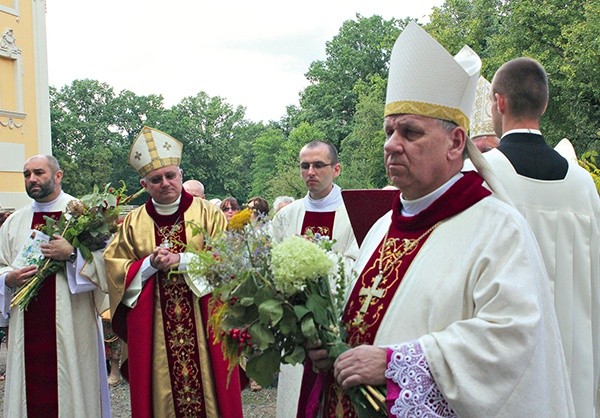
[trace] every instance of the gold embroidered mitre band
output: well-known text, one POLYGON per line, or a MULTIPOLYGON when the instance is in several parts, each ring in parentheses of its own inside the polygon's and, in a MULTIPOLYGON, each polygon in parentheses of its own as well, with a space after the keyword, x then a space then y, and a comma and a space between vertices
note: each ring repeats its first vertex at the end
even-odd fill
POLYGON ((166 133, 150 127, 144 127, 132 145, 129 156, 129 164, 143 177, 155 170, 163 167, 172 166, 177 166, 180 164, 182 152, 182 143, 166 133))
POLYGON ((476 93, 470 127, 470 138, 473 139, 480 136, 496 136, 493 126, 491 113, 492 109, 491 88, 491 83, 483 77, 480 76, 477 83, 476 93))
POLYGON ((465 46, 453 57, 443 47, 415 22, 410 22, 399 36, 394 45, 391 56, 384 116, 402 113, 414 114, 452 121, 468 131, 471 113, 481 64, 481 60, 471 48, 465 46))

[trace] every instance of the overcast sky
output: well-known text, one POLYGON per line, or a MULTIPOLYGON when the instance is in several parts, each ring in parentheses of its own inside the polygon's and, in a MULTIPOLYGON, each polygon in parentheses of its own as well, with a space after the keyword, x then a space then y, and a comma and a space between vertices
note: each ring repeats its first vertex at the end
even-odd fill
POLYGON ((412 17, 423 23, 433 7, 443 4, 442 0, 310 0, 291 2, 280 0, 229 1, 209 0, 106 0, 93 2, 85 0, 48 0, 46 20, 50 85, 59 88, 75 80, 88 78, 107 83, 118 92, 126 88, 139 95, 162 94, 168 108, 183 98, 203 91, 212 96, 220 96, 232 106, 246 106, 246 118, 255 121, 279 120, 285 113, 286 105, 298 105, 298 93, 308 85, 304 76, 311 62, 325 59, 325 43, 336 35, 345 20, 355 20, 356 12, 365 17, 379 15, 386 19, 412 17))

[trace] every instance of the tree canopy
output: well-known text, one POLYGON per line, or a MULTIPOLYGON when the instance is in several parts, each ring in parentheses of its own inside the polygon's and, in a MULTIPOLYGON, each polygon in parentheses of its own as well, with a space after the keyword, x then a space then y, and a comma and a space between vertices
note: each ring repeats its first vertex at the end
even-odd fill
MULTIPOLYGON (((72 84, 50 90, 53 151, 65 170, 64 187, 75 196, 85 194, 96 184, 125 182, 131 194, 139 189, 139 177, 127 164, 130 145, 145 124, 163 130, 184 143, 182 166, 185 179, 194 178, 203 182, 208 198, 232 195, 242 201, 257 195, 272 199, 279 195, 303 196, 306 191, 298 170, 298 152, 305 143, 316 139, 330 142, 338 148, 343 171, 337 182, 344 188, 379 188, 387 184, 382 157, 385 138, 382 127, 388 64, 392 46, 409 19, 384 19, 378 16, 365 17, 357 14, 355 19, 344 22, 337 35, 327 42, 325 59, 314 61, 305 74, 309 84, 300 94, 300 106, 289 106, 284 117, 267 125, 247 120, 244 107, 234 107, 218 96, 212 97, 204 92, 193 92, 171 108, 166 108, 160 95, 139 96, 130 91, 115 92, 109 85, 96 80, 74 80, 72 84)), ((529 56, 541 62, 549 75, 550 103, 542 122, 542 130, 552 145, 567 136, 579 154, 596 155, 600 148, 600 88, 597 83, 600 67, 600 0, 573 1, 556 0, 446 0, 442 6, 432 9, 425 29, 453 54, 467 43, 483 58, 482 74, 490 81, 498 67, 507 60, 520 56, 529 56)))

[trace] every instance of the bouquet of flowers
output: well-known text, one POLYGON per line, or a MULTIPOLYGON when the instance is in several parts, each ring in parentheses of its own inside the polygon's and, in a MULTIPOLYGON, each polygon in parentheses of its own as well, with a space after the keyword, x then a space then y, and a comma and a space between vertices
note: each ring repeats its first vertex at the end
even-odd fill
MULTIPOLYGON (((116 230, 121 207, 140 195, 144 189, 129 197, 125 195, 126 185, 122 182, 121 188, 116 189, 107 184, 101 192, 97 186, 94 186, 93 192, 77 200, 70 201, 58 220, 46 217, 46 222, 40 231, 51 237, 56 234, 65 238, 71 245, 79 250, 84 258, 89 261, 93 260, 92 252, 102 249, 116 230)), ((46 259, 42 256, 38 263, 38 272, 22 286, 13 296, 10 307, 18 306, 25 310, 29 303, 37 294, 45 279, 49 276, 65 269, 65 261, 46 259)))
MULTIPOLYGON (((307 356, 305 345, 320 342, 328 350, 330 358, 335 359, 350 347, 344 342, 345 330, 341 322, 345 283, 343 258, 332 251, 333 240, 316 234, 308 237, 292 236, 279 243, 272 242, 267 225, 255 226, 236 221, 235 215, 229 224, 236 226, 207 242, 207 249, 196 253, 198 258, 189 265, 187 281, 192 290, 201 289, 205 282, 209 284, 213 293, 209 323, 217 342, 221 342, 225 356, 232 366, 245 363, 246 374, 262 386, 270 386, 279 371, 281 364, 302 364, 307 356)), ((385 416, 385 398, 372 388, 360 387, 349 393, 359 410, 380 411, 385 416)), ((244 217, 243 210, 237 216, 244 217)))

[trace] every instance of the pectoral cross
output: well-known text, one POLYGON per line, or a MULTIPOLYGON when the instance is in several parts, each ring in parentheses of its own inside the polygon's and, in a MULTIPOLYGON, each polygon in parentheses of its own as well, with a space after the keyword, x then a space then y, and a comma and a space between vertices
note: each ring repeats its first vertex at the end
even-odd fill
POLYGON ((160 246, 162 248, 171 249, 173 246, 173 244, 165 237, 161 243, 160 246))
POLYGON ((367 296, 361 307, 360 312, 362 313, 366 313, 370 304, 372 299, 375 298, 381 299, 384 295, 384 289, 378 289, 379 284, 383 280, 383 276, 381 272, 375 277, 374 282, 370 288, 363 287, 359 292, 359 296, 367 296))

